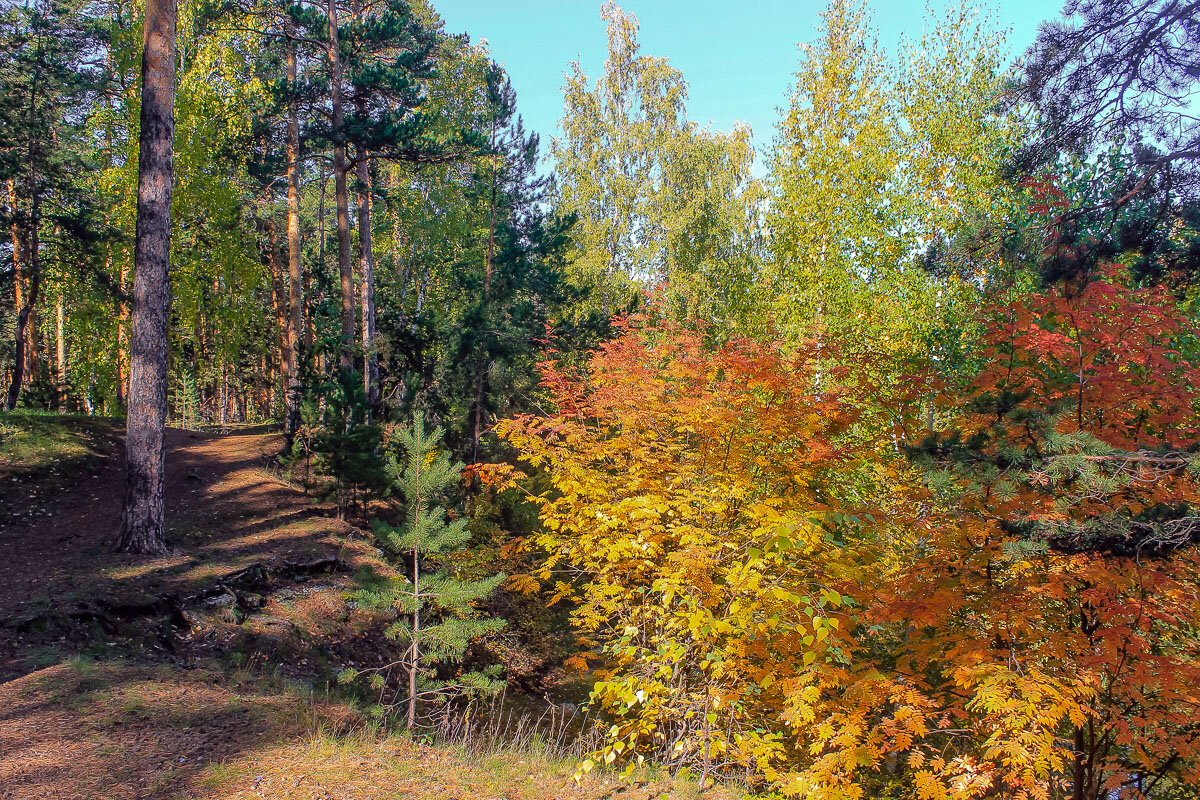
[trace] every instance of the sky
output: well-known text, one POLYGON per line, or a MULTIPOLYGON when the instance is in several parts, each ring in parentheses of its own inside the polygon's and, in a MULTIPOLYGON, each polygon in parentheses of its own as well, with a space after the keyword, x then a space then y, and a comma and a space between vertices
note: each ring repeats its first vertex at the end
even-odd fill
MULTIPOLYGON (((740 120, 751 125, 759 154, 767 148, 799 62, 798 43, 812 41, 825 3, 818 0, 625 0, 619 5, 639 18, 642 53, 669 59, 689 83, 689 118, 725 131, 740 120)), ((518 97, 517 107, 528 129, 541 134, 544 153, 562 113, 561 90, 569 63, 579 59, 589 77, 601 74, 607 46, 605 26, 598 15, 602 0, 433 0, 434 7, 442 14, 448 34, 466 32, 474 42, 486 37, 493 57, 507 69, 518 97)), ((988 8, 1001 29, 1007 29, 1010 55, 1016 57, 1032 42, 1041 20, 1058 15, 1059 1, 993 0, 988 8)), ((925 0, 871 0, 880 44, 891 50, 902 34, 919 39, 926 22, 925 0)), ((938 15, 947 5, 946 0, 930 0, 938 15)))

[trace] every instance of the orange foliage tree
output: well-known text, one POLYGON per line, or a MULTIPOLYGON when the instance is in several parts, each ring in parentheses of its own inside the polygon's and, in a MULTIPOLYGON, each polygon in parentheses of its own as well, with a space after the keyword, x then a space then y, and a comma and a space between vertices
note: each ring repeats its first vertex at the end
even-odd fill
POLYGON ((958 409, 953 428, 913 448, 911 463, 891 456, 891 442, 867 442, 855 421, 870 387, 847 367, 832 341, 787 355, 775 345, 739 341, 711 350, 693 331, 632 321, 578 373, 546 365, 545 380, 557 413, 502 422, 499 432, 549 478, 550 490, 537 495, 543 528, 534 542, 547 556, 541 572, 526 579, 577 603, 576 621, 599 668, 593 699, 609 716, 608 744, 582 767, 649 756, 710 771, 747 770, 784 795, 812 798, 1099 798, 1164 796, 1200 781, 1200 527, 1195 446, 1200 375, 1180 349, 1193 333, 1159 290, 1131 288, 1115 266, 1084 286, 1015 295, 984 310, 985 366, 964 396, 946 398, 958 409))
MULTIPOLYGON (((555 597, 575 600, 575 618, 601 668, 592 699, 611 716, 608 743, 594 760, 635 762, 649 755, 670 764, 694 764, 707 773, 746 768, 775 781, 799 758, 791 726, 805 723, 811 698, 823 683, 842 684, 851 666, 847 600, 841 588, 865 582, 874 559, 869 541, 852 534, 866 524, 852 513, 850 476, 863 456, 834 443, 856 416, 839 392, 817 389, 815 348, 784 355, 778 347, 742 340, 708 351, 700 335, 673 325, 653 329, 634 319, 577 374, 544 364, 545 383, 559 412, 547 418, 527 416, 501 423, 498 433, 519 449, 527 463, 548 473, 552 489, 534 499, 541 505, 542 532, 535 541, 548 556, 539 577, 554 586, 555 597)), ((821 378, 827 384, 836 376, 826 367, 821 378)))
POLYGON ((874 611, 882 620, 908 625, 896 671, 955 732, 930 735, 910 753, 923 767, 948 752, 962 754, 956 764, 937 762, 923 796, 944 797, 964 775, 988 772, 995 786, 1030 797, 1140 797, 1197 782, 1200 751, 1200 625, 1199 488, 1194 464, 1200 373, 1180 350, 1195 338, 1184 317, 1161 290, 1131 287, 1119 266, 1110 266, 1082 286, 1063 285, 988 308, 985 366, 971 388, 955 430, 920 447, 931 478, 917 545, 874 611))

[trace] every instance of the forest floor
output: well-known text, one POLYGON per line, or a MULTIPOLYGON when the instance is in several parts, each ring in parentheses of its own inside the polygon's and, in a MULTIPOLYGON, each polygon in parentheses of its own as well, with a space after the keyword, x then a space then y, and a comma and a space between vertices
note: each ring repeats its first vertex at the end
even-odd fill
MULTIPOLYGON (((625 800, 696 796, 695 783, 644 773, 631 783, 603 774, 573 783, 574 761, 526 748, 493 748, 488 752, 428 744, 371 725, 327 683, 333 671, 321 654, 362 652, 372 638, 345 607, 344 592, 356 569, 378 563, 377 553, 361 532, 279 477, 270 466, 282 443, 279 435, 241 431, 225 434, 167 431, 166 499, 172 555, 154 560, 111 553, 119 518, 121 490, 120 426, 112 421, 0 415, 0 800, 134 800, 277 798, 308 800, 379 800, 386 798, 625 800)), ((719 788, 705 796, 728 797, 729 791, 719 788)))

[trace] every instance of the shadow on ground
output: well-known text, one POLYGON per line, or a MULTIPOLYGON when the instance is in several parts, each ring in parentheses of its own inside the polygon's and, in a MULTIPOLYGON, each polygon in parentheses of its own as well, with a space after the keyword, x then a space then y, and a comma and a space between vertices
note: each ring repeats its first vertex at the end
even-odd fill
POLYGON ((237 615, 248 609, 270 611, 272 592, 285 587, 308 595, 306 565, 316 565, 312 579, 326 580, 332 571, 345 576, 376 557, 363 536, 347 523, 334 519, 297 488, 281 480, 267 468, 283 444, 279 435, 238 433, 225 435, 167 430, 165 498, 172 555, 150 559, 111 552, 120 516, 121 469, 116 447, 97 457, 67 485, 29 482, 26 498, 54 492, 53 513, 31 515, 0 528, 0 624, 8 635, 0 638, 0 679, 18 676, 42 664, 39 648, 73 649, 97 624, 110 634, 134 616, 174 617, 152 631, 163 649, 174 651, 174 632, 194 601, 216 609, 228 601, 230 622, 243 622, 237 615))

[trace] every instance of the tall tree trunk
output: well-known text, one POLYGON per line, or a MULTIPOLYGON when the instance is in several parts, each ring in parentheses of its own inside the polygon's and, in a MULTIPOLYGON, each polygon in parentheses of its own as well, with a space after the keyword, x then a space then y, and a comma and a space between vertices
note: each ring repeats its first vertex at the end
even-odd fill
POLYGON ((297 65, 296 42, 289 39, 287 55, 287 78, 289 82, 289 113, 287 130, 288 184, 287 216, 288 256, 288 324, 287 337, 289 345, 290 359, 285 366, 286 415, 285 434, 289 448, 300 424, 301 389, 300 380, 300 353, 303 334, 303 277, 301 259, 302 246, 300 224, 300 148, 298 103, 296 97, 297 65))
POLYGON ((333 163, 337 217, 338 263, 342 297, 340 366, 345 370, 353 369, 353 353, 355 338, 354 284, 352 266, 346 150, 345 143, 345 115, 342 98, 343 65, 340 57, 338 31, 337 0, 328 0, 329 45, 327 50, 330 69, 333 148, 333 163))
MULTIPOLYGON (((489 145, 492 150, 492 167, 489 212, 489 235, 485 261, 485 270, 481 298, 481 321, 486 330, 487 322, 488 306, 493 269, 495 250, 497 195, 498 191, 498 177, 495 150, 496 144, 497 120, 495 114, 492 121, 489 145)), ((477 463, 482 426, 484 380, 487 356, 486 348, 481 341, 480 348, 477 358, 474 391, 474 413, 472 439, 472 461, 477 463)))
MULTIPOLYGON (((30 300, 28 321, 25 328, 26 363, 23 379, 23 385, 27 389, 42 371, 43 354, 40 340, 39 311, 37 303, 41 295, 31 290, 28 295, 30 300)), ((34 271, 35 259, 30 257, 31 275, 34 271)), ((35 234, 31 234, 32 240, 37 238, 35 234)))
MULTIPOLYGON (((66 314, 64 301, 61 291, 57 297, 56 310, 56 356, 57 378, 59 390, 62 394, 62 400, 65 401, 68 379, 68 371, 65 336, 66 314)), ((65 411, 65 402, 60 404, 60 410, 65 411)))
MULTIPOLYGON (((23 245, 25 249, 24 258, 19 260, 24 261, 26 288, 22 304, 19 308, 16 322, 14 363, 12 375, 4 407, 10 411, 15 408, 22 387, 36 368, 37 363, 35 311, 40 289, 39 195, 36 188, 36 172, 35 167, 37 155, 36 140, 30 139, 27 151, 27 178, 30 189, 30 209, 24 231, 14 223, 14 269, 18 261, 16 249, 23 245)), ((14 185, 10 182, 10 203, 15 212, 17 203, 14 185)), ((18 274, 14 278, 19 282, 22 276, 18 274)))
MULTIPOLYGON (((14 306, 19 316, 26 306, 26 284, 27 240, 19 219, 19 209, 14 178, 8 178, 7 189, 12 245, 12 263, 14 278, 14 306)), ((23 327, 19 326, 15 333, 15 355, 13 371, 9 394, 5 396, 4 408, 11 411, 15 406, 16 398, 11 396, 11 387, 16 385, 18 394, 23 380, 27 348, 23 335, 23 327)))
POLYGON ((12 224, 14 278, 17 285, 17 313, 13 372, 4 405, 10 411, 15 408, 21 390, 35 369, 37 360, 35 311, 40 283, 38 230, 39 226, 39 198, 36 169, 38 141, 33 122, 38 100, 38 72, 35 68, 31 81, 28 114, 29 135, 25 147, 26 173, 30 204, 28 217, 21 217, 15 179, 8 180, 8 195, 12 224))
POLYGON ((294 363, 289 332, 288 300, 284 283, 283 266, 280 259, 275 220, 272 218, 267 221, 269 237, 269 265, 271 276, 273 301, 276 318, 279 380, 270 382, 272 395, 270 408, 272 415, 277 409, 274 393, 277 386, 281 387, 286 395, 289 384, 288 364, 294 363))
POLYGON ((378 355, 375 348, 376 309, 375 304, 374 269, 371 229, 372 221, 371 181, 367 154, 362 152, 357 167, 357 177, 359 185, 359 263, 363 352, 363 376, 369 410, 374 411, 380 400, 378 355))
POLYGON ((14 275, 15 308, 19 311, 24 305, 25 281, 26 241, 18 219, 19 212, 14 179, 10 178, 7 181, 7 190, 12 246, 12 263, 14 275))
POLYGON ((170 289, 169 272, 173 148, 176 0, 147 0, 145 10, 139 150, 139 182, 135 246, 130 381, 128 398, 124 492, 122 522, 116 545, 118 551, 151 554, 167 554, 163 500, 164 434, 167 399, 168 335, 170 289))

